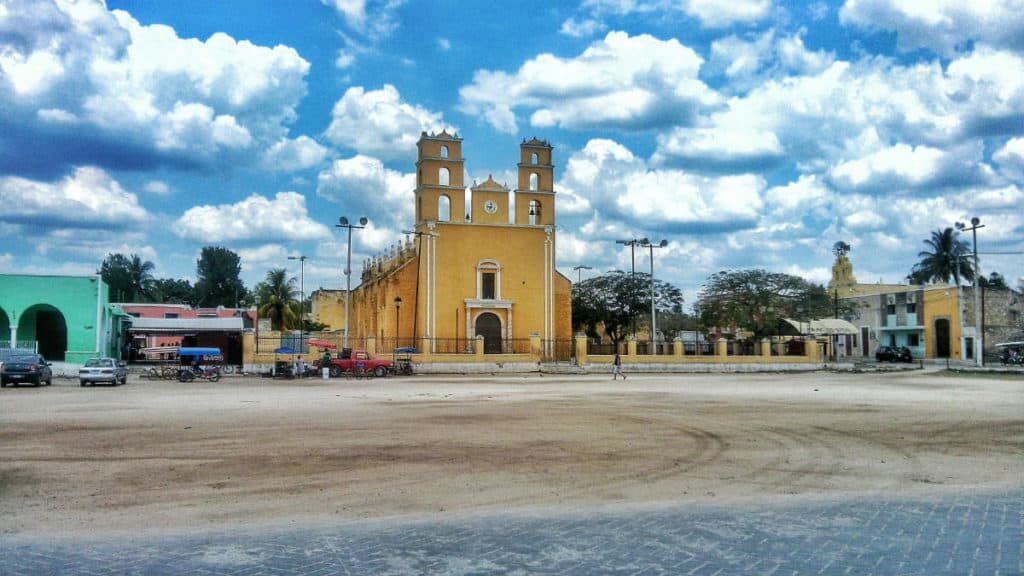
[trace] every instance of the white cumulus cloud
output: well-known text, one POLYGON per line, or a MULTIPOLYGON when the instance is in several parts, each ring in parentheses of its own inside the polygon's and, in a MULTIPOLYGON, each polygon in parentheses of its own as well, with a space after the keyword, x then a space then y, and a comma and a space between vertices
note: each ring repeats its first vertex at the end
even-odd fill
POLYGON ((896 32, 900 49, 907 50, 923 47, 948 55, 972 41, 1013 46, 1018 50, 1024 47, 1024 3, 1020 0, 997 0, 975 1, 951 0, 932 0, 925 2, 914 0, 846 0, 839 13, 841 23, 871 30, 884 30, 896 32))
POLYGON ((269 169, 288 172, 302 170, 319 165, 329 156, 329 150, 308 136, 302 135, 295 139, 282 138, 267 150, 263 159, 263 165, 269 169))
POLYGON ((196 206, 187 210, 175 223, 175 229, 180 237, 199 242, 315 240, 330 238, 330 231, 326 226, 309 218, 304 195, 294 192, 278 192, 273 199, 254 194, 234 204, 196 206))
POLYGON ((445 123, 441 113, 431 111, 419 106, 403 102, 397 89, 391 85, 384 85, 380 90, 368 90, 360 86, 349 88, 333 107, 331 122, 324 135, 335 145, 355 150, 360 153, 390 159, 402 158, 411 161, 415 158, 416 143, 422 131, 437 132, 444 129, 454 133, 455 129, 445 123))
POLYGON ((568 59, 549 54, 542 54, 524 63, 515 73, 485 70, 476 70, 472 83, 460 88, 460 109, 469 114, 479 115, 498 130, 511 133, 517 130, 516 108, 530 110, 530 124, 536 127, 645 129, 668 123, 684 123, 698 111, 719 101, 718 95, 698 78, 703 59, 693 50, 674 39, 662 40, 646 34, 631 36, 624 32, 612 31, 603 39, 593 43, 577 57, 568 59))
POLYGON ((127 12, 107 9, 101 0, 13 0, 12 16, 0 21, 0 121, 16 127, 22 146, 0 146, 0 164, 17 166, 19 158, 2 158, 43 141, 58 148, 66 142, 66 150, 56 150, 55 156, 70 165, 88 163, 146 167, 158 162, 175 166, 210 165, 243 159, 245 150, 277 141, 295 116, 295 108, 305 93, 304 78, 310 65, 290 46, 264 47, 217 32, 205 40, 179 37, 174 29, 163 24, 142 25, 127 12))
POLYGON ((127 191, 104 170, 93 167, 80 167, 66 177, 55 182, 46 182, 11 176, 0 178, 0 204, 4 207, 0 212, 0 222, 33 227, 102 228, 124 229, 136 227, 150 219, 150 214, 140 205, 136 195, 127 191))

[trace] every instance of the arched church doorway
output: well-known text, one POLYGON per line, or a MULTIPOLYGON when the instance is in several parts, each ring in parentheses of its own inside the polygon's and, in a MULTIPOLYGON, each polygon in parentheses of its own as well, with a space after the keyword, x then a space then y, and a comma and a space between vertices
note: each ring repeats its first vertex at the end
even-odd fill
POLYGON ((936 358, 950 358, 950 321, 947 319, 937 319, 934 324, 935 328, 935 354, 936 358))
POLYGON ((10 329, 10 320, 5 310, 0 307, 0 343, 7 342, 10 338, 11 334, 10 329))
POLYGON ((49 361, 63 361, 67 350, 68 338, 66 321, 60 310, 48 304, 37 304, 30 307, 20 314, 17 333, 19 341, 36 341, 39 353, 49 361))
POLYGON ((484 337, 484 354, 500 354, 502 350, 501 321, 496 314, 489 312, 484 312, 477 317, 475 324, 475 331, 476 335, 484 337))

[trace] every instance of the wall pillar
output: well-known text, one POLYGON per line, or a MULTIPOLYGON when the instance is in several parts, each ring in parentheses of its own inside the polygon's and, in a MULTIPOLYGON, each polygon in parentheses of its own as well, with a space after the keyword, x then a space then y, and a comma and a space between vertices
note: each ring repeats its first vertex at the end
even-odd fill
POLYGON ((724 338, 719 338, 715 343, 715 353, 717 356, 726 357, 728 356, 728 341, 724 338))
POLYGON ((370 335, 366 337, 366 351, 370 357, 376 357, 377 352, 376 339, 376 335, 370 335))
POLYGON ((760 342, 760 350, 759 352, 762 357, 770 357, 772 353, 771 346, 771 341, 767 338, 763 338, 760 342))
POLYGON ((430 338, 422 335, 419 339, 418 353, 428 355, 432 353, 430 347, 432 342, 430 338))
POLYGON ((576 363, 581 366, 586 365, 588 356, 587 343, 587 337, 585 333, 580 332, 575 335, 574 340, 576 356, 576 363))
POLYGON ((818 354, 818 343, 816 339, 806 340, 805 338, 804 343, 804 356, 808 358, 817 358, 818 354))
POLYGON ((543 355, 542 345, 542 341, 539 333, 535 332, 531 332, 529 337, 531 354, 534 356, 534 359, 539 361, 543 355))
POLYGON ((673 355, 676 357, 681 357, 685 355, 685 350, 682 339, 680 337, 676 337, 673 341, 673 355))
POLYGON ((777 355, 781 356, 785 356, 786 349, 785 342, 781 340, 777 340, 774 344, 777 355))
POLYGON ((733 355, 740 355, 742 351, 742 346, 741 342, 737 340, 734 340, 731 342, 733 355))
POLYGON ((637 342, 635 337, 632 336, 631 335, 627 341, 627 356, 637 356, 637 342))
POLYGON ((483 335, 477 335, 475 338, 475 355, 481 359, 484 355, 484 344, 485 340, 483 335))

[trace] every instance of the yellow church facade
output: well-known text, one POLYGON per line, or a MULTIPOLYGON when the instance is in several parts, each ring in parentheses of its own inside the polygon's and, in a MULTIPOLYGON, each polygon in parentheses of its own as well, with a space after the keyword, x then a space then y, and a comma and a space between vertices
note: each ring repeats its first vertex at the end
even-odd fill
MULTIPOLYGON (((437 134, 421 133, 416 163, 415 222, 405 240, 363 263, 360 285, 350 293, 349 340, 374 338, 380 351, 394 345, 415 347, 419 353, 466 353, 482 341, 484 354, 528 353, 531 336, 547 349, 572 338, 570 281, 555 269, 556 235, 553 147, 537 138, 521 142, 516 188, 512 189, 491 179, 471 186, 467 201, 461 138, 444 132, 437 134)), ((313 319, 337 330, 345 326, 345 290, 320 291, 313 296, 313 319)))

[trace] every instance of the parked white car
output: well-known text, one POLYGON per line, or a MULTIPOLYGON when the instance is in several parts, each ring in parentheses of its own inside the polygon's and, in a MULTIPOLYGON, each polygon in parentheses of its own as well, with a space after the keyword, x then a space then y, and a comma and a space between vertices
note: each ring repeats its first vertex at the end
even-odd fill
POLYGON ((112 358, 94 358, 86 361, 85 365, 79 370, 79 376, 80 386, 84 387, 86 383, 93 384, 97 382, 108 382, 114 385, 121 384, 125 384, 127 380, 127 368, 125 362, 120 362, 112 358))

